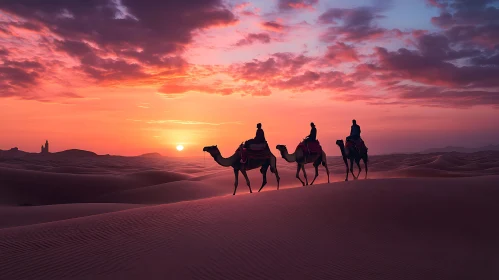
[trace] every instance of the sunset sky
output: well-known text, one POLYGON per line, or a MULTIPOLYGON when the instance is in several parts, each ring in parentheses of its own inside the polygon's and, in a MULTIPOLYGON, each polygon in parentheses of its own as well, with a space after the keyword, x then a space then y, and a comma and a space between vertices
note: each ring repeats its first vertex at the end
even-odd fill
POLYGON ((311 120, 317 125, 319 139, 328 155, 338 155, 339 151, 334 141, 348 136, 352 119, 356 119, 362 129, 362 135, 372 154, 420 151, 424 149, 449 145, 475 147, 499 143, 499 0, 328 0, 269 0, 247 1, 197 0, 126 0, 116 1, 94 0, 1 0, 0 8, 0 149, 18 148, 27 151, 38 152, 47 138, 53 152, 77 147, 103 154, 137 155, 151 151, 171 156, 202 156, 202 146, 218 144, 224 154, 232 153, 239 143, 254 136, 256 123, 261 122, 270 145, 284 144, 293 147, 309 133, 311 120), (180 143, 186 148, 181 153, 174 149, 180 143))

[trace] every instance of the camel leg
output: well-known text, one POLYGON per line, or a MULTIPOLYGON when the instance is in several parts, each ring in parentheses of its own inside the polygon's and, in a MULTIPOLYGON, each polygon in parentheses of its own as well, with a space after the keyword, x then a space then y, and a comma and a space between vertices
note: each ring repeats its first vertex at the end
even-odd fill
POLYGON ((368 169, 368 161, 364 156, 363 160, 365 167, 365 179, 367 179, 368 169))
POLYGON ((350 160, 350 171, 352 175, 354 178, 354 180, 357 180, 357 178, 353 172, 354 163, 354 159, 352 157, 350 160))
POLYGON ((262 184, 260 189, 257 191, 260 192, 267 183, 267 181, 266 177, 267 171, 269 166, 267 165, 263 165, 265 166, 262 166, 260 170, 262 174, 263 178, 262 184))
POLYGON ((324 166, 325 167, 328 179, 328 183, 330 183, 330 174, 328 169, 327 162, 326 162, 324 166))
POLYGON ((238 181, 239 171, 238 169, 234 169, 235 178, 234 189, 233 195, 237 194, 236 193, 236 192, 238 185, 238 181))
POLYGON ((302 180, 299 175, 299 174, 301 167, 299 163, 297 166, 296 178, 299 179, 303 186, 305 186, 305 182, 303 181, 302 180))
POLYGON ((310 185, 314 185, 313 184, 318 176, 318 166, 316 166, 314 165, 315 170, 315 174, 314 178, 310 184, 310 185))
POLYGON ((315 170, 315 174, 314 178, 310 184, 310 185, 314 185, 313 184, 318 176, 318 167, 321 163, 321 161, 317 161, 319 162, 315 162, 313 166, 314 166, 315 170))
POLYGON ((346 157, 343 157, 344 162, 346 167, 346 177, 345 181, 348 181, 349 171, 348 162, 346 157))
POLYGON ((307 175, 305 169, 305 164, 302 165, 302 170, 305 178, 306 184, 307 185, 309 185, 307 175))
POLYGON ((358 159, 356 159, 356 163, 359 169, 357 176, 358 179, 362 170, 360 164, 360 158, 358 159))
POLYGON ((252 192, 252 188, 251 190, 250 182, 245 169, 241 169, 241 173, 242 173, 245 179, 250 191, 251 194, 252 192))
POLYGON ((274 172, 276 177, 277 183, 277 190, 279 190, 280 182, 280 177, 278 173, 278 171, 276 165, 276 159, 275 157, 271 157, 270 164, 270 169, 273 174, 274 172))

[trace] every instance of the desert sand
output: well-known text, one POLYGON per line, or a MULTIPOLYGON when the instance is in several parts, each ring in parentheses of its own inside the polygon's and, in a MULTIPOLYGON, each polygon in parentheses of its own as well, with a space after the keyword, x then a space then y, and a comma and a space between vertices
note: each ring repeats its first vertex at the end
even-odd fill
MULTIPOLYGON (((332 184, 328 184, 322 168, 316 185, 303 187, 295 177, 295 165, 278 160, 278 169, 282 179, 280 191, 276 191, 275 176, 268 175, 268 184, 261 193, 256 193, 262 181, 258 171, 248 172, 254 193, 250 194, 244 180, 240 180, 236 196, 232 196, 234 175, 231 169, 218 166, 211 158, 119 157, 114 156, 2 154, 0 160, 0 279, 499 279, 499 225, 496 221, 499 210, 499 152, 446 153, 370 156, 369 179, 345 182, 345 165, 339 157, 328 158, 332 184)), ((314 169, 308 164, 307 169, 310 179, 314 169)))

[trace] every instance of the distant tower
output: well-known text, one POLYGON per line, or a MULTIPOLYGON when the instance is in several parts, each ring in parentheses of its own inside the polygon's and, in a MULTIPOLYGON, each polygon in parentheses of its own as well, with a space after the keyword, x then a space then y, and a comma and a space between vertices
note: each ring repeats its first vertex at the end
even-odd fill
POLYGON ((44 147, 42 144, 41 149, 41 153, 44 154, 49 153, 49 144, 47 139, 44 147))

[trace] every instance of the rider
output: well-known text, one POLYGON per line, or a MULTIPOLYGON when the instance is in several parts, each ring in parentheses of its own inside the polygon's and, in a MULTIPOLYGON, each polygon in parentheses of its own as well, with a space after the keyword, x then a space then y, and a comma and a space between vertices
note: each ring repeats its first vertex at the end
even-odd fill
POLYGON ((317 130, 314 123, 312 122, 310 123, 311 129, 310 133, 304 140, 304 144, 305 142, 308 151, 310 152, 310 150, 308 144, 309 142, 313 141, 317 141, 317 130))
POLYGON ((266 141, 263 129, 260 127, 262 127, 261 123, 258 123, 257 126, 256 137, 255 135, 254 142, 256 144, 265 143, 266 141))
POLYGON ((351 129, 350 136, 347 137, 347 141, 351 140, 356 141, 360 139, 360 135, 361 131, 359 124, 358 126, 355 119, 353 121, 352 119, 352 124, 351 129))
POLYGON ((310 123, 311 129, 310 133, 305 139, 306 142, 312 141, 316 141, 317 135, 317 130, 314 123, 312 122, 310 123))
POLYGON ((246 147, 244 148, 249 148, 249 145, 254 144, 259 144, 266 143, 265 135, 263 129, 260 127, 262 127, 261 123, 258 123, 257 125, 257 129, 255 137, 246 141, 244 146, 246 147))

